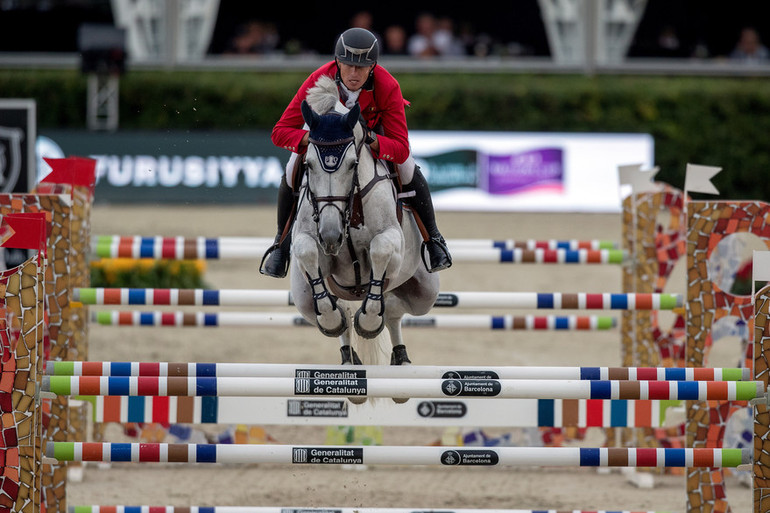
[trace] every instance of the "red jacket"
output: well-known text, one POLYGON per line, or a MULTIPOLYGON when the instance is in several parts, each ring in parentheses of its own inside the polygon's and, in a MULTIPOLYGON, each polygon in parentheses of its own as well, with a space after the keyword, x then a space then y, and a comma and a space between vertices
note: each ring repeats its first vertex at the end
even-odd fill
MULTIPOLYGON (((403 97, 398 82, 389 72, 379 65, 375 65, 373 72, 373 81, 371 89, 366 85, 359 95, 358 101, 364 118, 371 129, 380 124, 383 135, 377 135, 380 148, 376 157, 401 164, 408 158, 410 151, 405 113, 405 106, 409 104, 403 97)), ((301 112, 301 102, 306 98, 308 89, 313 86, 321 75, 337 78, 337 63, 333 61, 322 66, 310 75, 301 86, 273 129, 271 139, 276 146, 299 153, 306 149, 298 150, 300 142, 306 132, 303 128, 304 122, 301 112)))

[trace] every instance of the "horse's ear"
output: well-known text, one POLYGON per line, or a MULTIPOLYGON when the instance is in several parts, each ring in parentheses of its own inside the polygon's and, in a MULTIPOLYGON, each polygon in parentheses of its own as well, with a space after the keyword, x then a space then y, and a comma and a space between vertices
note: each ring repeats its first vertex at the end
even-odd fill
POLYGON ((304 120, 308 125, 311 129, 315 128, 320 118, 320 116, 315 112, 312 109, 309 105, 306 100, 303 100, 301 104, 301 110, 304 120))
POLYGON ((352 130, 359 121, 360 113, 360 106, 357 102, 350 110, 346 115, 346 120, 348 127, 352 130))

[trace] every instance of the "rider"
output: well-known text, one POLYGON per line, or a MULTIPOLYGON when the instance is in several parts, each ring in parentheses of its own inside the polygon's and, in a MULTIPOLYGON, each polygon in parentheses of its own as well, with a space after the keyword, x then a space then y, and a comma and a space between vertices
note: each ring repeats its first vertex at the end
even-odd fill
POLYGON ((294 189, 298 187, 297 180, 301 180, 299 156, 307 151, 309 135, 301 114, 301 105, 308 91, 322 74, 336 79, 341 100, 349 109, 358 101, 361 108, 364 126, 367 131, 366 141, 376 157, 393 163, 399 178, 403 195, 425 228, 423 235, 429 258, 429 272, 435 272, 451 267, 452 260, 444 240, 437 227, 431 198, 427 182, 412 157, 408 139, 405 108, 409 103, 403 98, 399 84, 393 76, 377 63, 379 55, 379 41, 369 30, 351 27, 340 35, 335 45, 335 59, 316 70, 304 82, 273 129, 271 139, 274 144, 292 152, 279 188, 278 199, 278 231, 274 243, 265 254, 259 272, 282 279, 287 274, 290 250, 291 228, 296 207, 294 189))

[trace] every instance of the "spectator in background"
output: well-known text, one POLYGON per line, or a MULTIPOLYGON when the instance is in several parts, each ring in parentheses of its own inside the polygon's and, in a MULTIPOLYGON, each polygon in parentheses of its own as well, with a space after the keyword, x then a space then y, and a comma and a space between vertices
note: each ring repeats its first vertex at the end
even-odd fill
POLYGON ((363 28, 371 32, 373 27, 373 15, 368 11, 359 11, 352 16, 349 24, 353 27, 363 28))
POLYGON ((683 56, 683 49, 679 37, 675 28, 671 25, 666 25, 661 30, 657 37, 656 57, 668 57, 670 58, 683 56))
POLYGON ((351 17, 350 22, 350 27, 360 28, 365 29, 372 33, 376 37, 378 41, 382 42, 382 38, 378 32, 374 30, 373 26, 374 24, 373 14, 370 11, 364 10, 356 13, 351 17))
POLYGON ((407 50, 410 55, 423 58, 438 57, 449 57, 467 55, 463 45, 456 35, 452 19, 448 17, 436 17, 429 13, 425 12, 417 16, 415 23, 416 33, 409 38, 407 50))
POLYGON ((759 34, 753 27, 745 27, 741 32, 740 36, 735 48, 730 55, 731 60, 754 64, 755 63, 767 62, 770 57, 770 52, 767 47, 762 44, 759 34))
POLYGON ((399 55, 403 56, 408 55, 407 46, 408 37, 405 29, 399 25, 390 25, 385 29, 384 36, 384 44, 383 53, 386 55, 399 55))
POLYGON ((431 58, 439 55, 439 51, 435 45, 434 37, 437 29, 435 17, 430 13, 425 12, 418 15, 415 21, 415 28, 416 32, 409 38, 407 48, 409 55, 422 58, 431 58))
POLYGON ((276 51, 279 41, 278 31, 274 25, 255 20, 251 20, 241 25, 229 43, 224 53, 234 55, 259 55, 272 53, 276 51))
POLYGON ((436 30, 433 39, 440 56, 449 56, 449 57, 465 55, 465 52, 461 42, 456 36, 454 28, 454 23, 451 18, 445 16, 437 19, 436 24, 436 30))

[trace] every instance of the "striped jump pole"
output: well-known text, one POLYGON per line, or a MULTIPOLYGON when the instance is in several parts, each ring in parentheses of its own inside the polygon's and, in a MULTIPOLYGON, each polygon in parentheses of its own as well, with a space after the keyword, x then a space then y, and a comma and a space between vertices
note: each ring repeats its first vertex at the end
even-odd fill
POLYGON ((533 366, 437 366, 415 365, 403 366, 357 365, 272 364, 254 363, 182 363, 164 362, 48 361, 46 365, 46 376, 160 377, 267 377, 316 378, 457 379, 525 379, 568 380, 654 381, 752 381, 752 371, 748 368, 603 367, 533 366))
MULTIPOLYGON (((453 261, 457 262, 478 263, 552 264, 622 264, 627 260, 628 252, 618 249, 602 249, 598 250, 580 249, 575 250, 563 249, 524 249, 516 248, 512 249, 467 247, 454 249, 450 247, 453 261)), ((215 253, 217 259, 259 259, 271 245, 266 245, 262 247, 242 246, 230 247, 215 253)), ((203 254, 194 255, 189 252, 181 253, 156 253, 148 258, 164 258, 186 259, 205 258, 212 259, 212 253, 207 251, 203 254)), ((140 250, 129 256, 133 258, 147 258, 140 250)), ((123 256, 119 254, 114 257, 123 256)))
MULTIPOLYGON (((439 294, 433 307, 472 308, 554 309, 621 310, 669 310, 682 307, 684 303, 683 294, 647 293, 534 293, 525 292, 447 292, 439 294)), ((113 288, 74 288, 72 300, 90 305, 165 305, 208 306, 294 306, 290 292, 285 290, 231 289, 149 289, 113 288)))
POLYGON ((167 506, 89 505, 81 505, 77 506, 68 506, 68 513, 436 513, 440 511, 448 513, 658 513, 653 511, 603 510, 588 510, 500 509, 437 508, 424 509, 418 508, 351 508, 341 507, 337 508, 317 507, 256 507, 234 506, 197 506, 181 507, 167 506))
POLYGON ((462 397, 556 399, 698 400, 721 400, 740 401, 753 399, 764 395, 762 383, 753 381, 630 381, 608 380, 514 380, 484 379, 345 378, 216 377, 43 376, 41 391, 63 396, 81 395, 94 396, 178 396, 280 397, 301 396, 327 397, 344 396, 393 398, 397 399, 462 397))
MULTIPOLYGON (((298 314, 281 312, 167 312, 161 311, 111 310, 95 311, 91 310, 90 314, 92 323, 107 326, 184 327, 315 327, 298 314)), ((528 315, 515 316, 511 315, 456 314, 446 315, 404 316, 401 327, 431 329, 482 329, 512 331, 600 331, 611 330, 617 327, 617 319, 612 316, 582 316, 570 315, 566 316, 546 315, 542 316, 528 315)))
POLYGON ((752 449, 691 448, 627 448, 507 447, 471 448, 464 446, 336 446, 199 444, 136 443, 47 442, 45 449, 46 457, 61 461, 218 463, 233 464, 257 464, 261 463, 300 464, 444 465, 449 466, 572 467, 735 467, 752 463, 752 449))
MULTIPOLYGON (((122 257, 135 258, 176 259, 224 259, 261 257, 265 250, 274 243, 273 238, 261 237, 220 237, 216 238, 194 237, 166 237, 116 236, 103 235, 92 238, 91 251, 97 256, 103 258, 117 258, 122 257)), ((450 239, 447 244, 455 257, 454 252, 468 249, 527 250, 546 250, 585 251, 618 250, 619 243, 606 240, 525 240, 459 239, 450 239)))
POLYGON ((481 398, 443 399, 439 400, 417 399, 400 405, 390 400, 352 404, 344 398, 224 397, 76 396, 92 403, 92 422, 218 424, 338 426, 342 424, 350 426, 455 427, 459 424, 480 427, 521 428, 546 427, 639 427, 652 428, 663 427, 666 423, 667 411, 682 403, 668 401, 646 400, 497 399, 492 401, 481 398))

